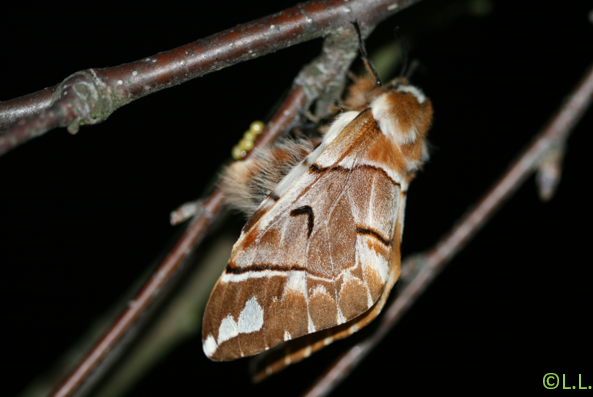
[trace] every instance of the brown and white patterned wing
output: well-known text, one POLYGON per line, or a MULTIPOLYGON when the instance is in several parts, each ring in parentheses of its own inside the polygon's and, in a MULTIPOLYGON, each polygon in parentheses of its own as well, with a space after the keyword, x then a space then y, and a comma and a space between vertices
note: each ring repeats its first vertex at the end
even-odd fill
POLYGON ((344 125, 327 147, 319 147, 288 175, 261 205, 247 224, 233 250, 230 261, 212 293, 204 315, 203 330, 204 351, 212 360, 230 360, 259 353, 285 341, 343 324, 361 315, 377 302, 395 269, 391 260, 394 248, 399 256, 399 237, 395 238, 405 162, 397 145, 379 129, 371 111, 367 109, 359 114, 347 115, 342 118, 344 125))
POLYGON ((399 277, 401 260, 400 245, 403 226, 403 211, 405 207, 406 193, 403 189, 400 194, 400 203, 391 252, 390 267, 391 271, 387 282, 379 298, 372 308, 354 319, 341 325, 320 331, 286 342, 256 356, 250 367, 252 380, 257 383, 290 365, 298 362, 337 340, 348 337, 374 320, 382 310, 393 286, 399 277))

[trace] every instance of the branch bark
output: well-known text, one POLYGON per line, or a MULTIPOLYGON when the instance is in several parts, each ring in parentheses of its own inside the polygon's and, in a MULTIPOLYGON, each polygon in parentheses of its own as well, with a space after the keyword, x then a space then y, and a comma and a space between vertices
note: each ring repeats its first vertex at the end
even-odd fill
MULTIPOLYGON (((314 38, 325 37, 337 43, 355 42, 342 38, 351 36, 350 22, 357 18, 366 35, 383 19, 420 0, 353 0, 314 0, 261 19, 241 25, 187 45, 130 63, 111 68, 91 69, 78 72, 67 78, 59 85, 10 101, 0 103, 0 130, 7 129, 0 137, 0 155, 24 142, 57 127, 68 127, 69 132, 76 133, 81 125, 103 122, 117 109, 135 100, 150 94, 241 62, 255 58, 314 38), (24 120, 25 115, 31 118, 24 120)), ((331 90, 334 95, 340 90, 331 90)))

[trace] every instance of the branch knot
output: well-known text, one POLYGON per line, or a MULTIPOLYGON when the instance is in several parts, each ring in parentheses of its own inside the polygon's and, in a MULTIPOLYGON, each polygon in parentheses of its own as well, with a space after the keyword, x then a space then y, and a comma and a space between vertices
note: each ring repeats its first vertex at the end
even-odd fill
POLYGON ((75 134, 78 130, 80 125, 89 124, 95 124, 104 121, 114 111, 110 94, 112 90, 104 83, 99 79, 93 69, 87 69, 73 74, 60 83, 52 96, 52 107, 64 115, 59 125, 67 128, 70 133, 75 134))

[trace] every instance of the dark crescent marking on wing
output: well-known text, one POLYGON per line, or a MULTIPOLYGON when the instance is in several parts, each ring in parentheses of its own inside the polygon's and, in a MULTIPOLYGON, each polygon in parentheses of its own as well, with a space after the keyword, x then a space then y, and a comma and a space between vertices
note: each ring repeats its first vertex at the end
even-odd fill
POLYGON ((362 227, 357 225, 356 230, 357 233, 360 234, 373 236, 386 246, 389 246, 393 243, 385 238, 381 235, 381 234, 374 230, 370 228, 368 228, 362 227))
POLYGON ((291 211, 290 214, 292 216, 296 216, 304 214, 308 214, 308 233, 307 237, 310 238, 314 225, 314 216, 313 211, 311 207, 307 205, 307 206, 300 207, 291 211))

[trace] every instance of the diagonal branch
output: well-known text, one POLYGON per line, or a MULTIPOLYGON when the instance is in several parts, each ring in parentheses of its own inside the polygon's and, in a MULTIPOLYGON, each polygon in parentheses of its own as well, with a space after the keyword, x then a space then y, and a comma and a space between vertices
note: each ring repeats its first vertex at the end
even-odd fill
POLYGON ((448 234, 443 237, 430 251, 409 258, 405 261, 398 296, 387 308, 385 313, 380 319, 380 324, 369 338, 347 350, 309 389, 304 395, 308 397, 327 395, 346 378, 349 374, 383 338, 399 320, 443 268, 467 243, 489 219, 492 215, 518 188, 532 172, 539 168, 549 152, 563 146, 572 129, 590 105, 593 95, 593 63, 568 100, 543 130, 539 133, 528 147, 519 155, 506 172, 481 199, 478 204, 467 212, 448 234))
MULTIPOLYGON (((202 203, 202 211, 192 219, 187 228, 175 245, 132 301, 90 351, 54 392, 51 396, 69 396, 78 390, 104 360, 108 352, 116 348, 118 344, 160 295, 163 289, 174 277, 185 264, 186 260, 202 239, 223 208, 225 198, 217 188, 202 203)), ((280 136, 294 121, 306 102, 303 89, 296 86, 289 94, 282 105, 275 114, 262 134, 257 146, 261 146, 280 136)))
POLYGON ((0 130, 6 130, 0 137, 0 155, 24 142, 57 127, 67 127, 71 133, 76 133, 81 125, 103 122, 117 109, 141 97, 247 60, 253 59, 299 43, 321 37, 343 41, 342 35, 351 36, 349 25, 352 20, 357 19, 367 35, 378 22, 420 0, 333 0, 313 0, 267 17, 250 22, 183 46, 141 60, 111 68, 91 69, 78 72, 67 78, 59 85, 10 101, 0 103, 0 130))

